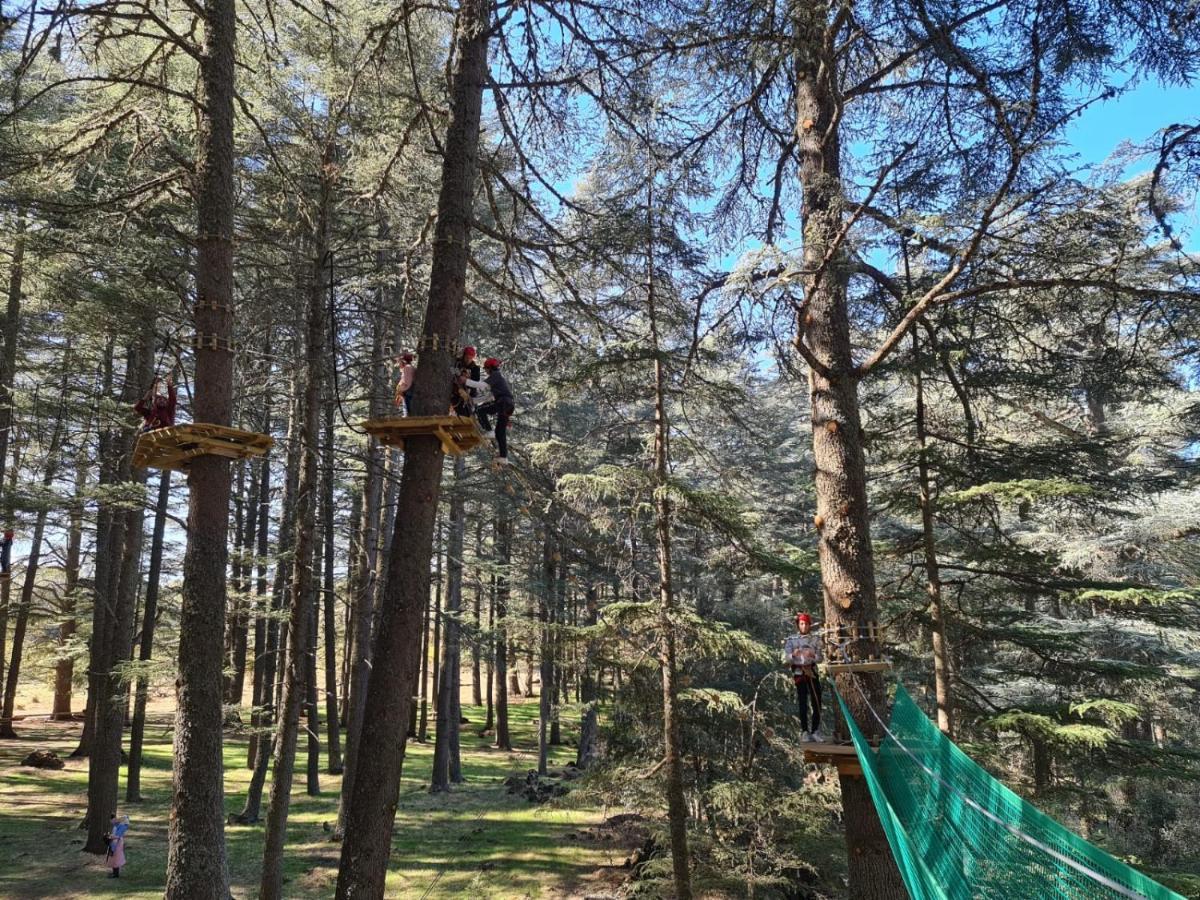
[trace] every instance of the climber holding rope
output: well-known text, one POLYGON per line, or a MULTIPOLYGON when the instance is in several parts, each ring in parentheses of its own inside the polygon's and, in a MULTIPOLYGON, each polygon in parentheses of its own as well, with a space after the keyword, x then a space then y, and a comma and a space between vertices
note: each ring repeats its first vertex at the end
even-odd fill
POLYGON ((811 616, 807 612, 796 615, 797 632, 785 640, 782 662, 790 667, 796 687, 803 735, 801 740, 814 743, 819 740, 820 720, 822 705, 821 698, 822 688, 816 665, 821 662, 822 650, 819 634, 813 632, 811 616), (812 711, 811 731, 809 725, 809 705, 811 701, 812 711))
POLYGON ((146 432, 173 426, 175 422, 177 392, 173 377, 169 374, 165 380, 165 394, 160 389, 161 380, 156 377, 146 395, 136 403, 134 409, 143 419, 142 431, 146 432))

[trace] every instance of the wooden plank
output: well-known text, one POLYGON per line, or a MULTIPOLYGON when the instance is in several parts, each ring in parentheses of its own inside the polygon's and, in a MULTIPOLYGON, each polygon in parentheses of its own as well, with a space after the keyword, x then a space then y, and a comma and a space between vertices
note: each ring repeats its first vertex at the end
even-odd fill
POLYGON ((207 423, 192 423, 143 433, 138 438, 132 463, 139 468, 177 469, 185 467, 191 460, 203 455, 212 455, 235 459, 264 455, 273 445, 273 439, 268 435, 207 423))
POLYGON ((877 672, 886 671, 892 669, 892 663, 887 660, 868 661, 845 663, 821 663, 822 670, 827 673, 834 674, 848 672, 877 672))

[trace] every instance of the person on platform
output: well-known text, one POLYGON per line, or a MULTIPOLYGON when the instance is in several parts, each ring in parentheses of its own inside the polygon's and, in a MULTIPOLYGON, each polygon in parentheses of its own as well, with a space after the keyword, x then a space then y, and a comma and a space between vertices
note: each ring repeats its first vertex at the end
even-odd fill
POLYGON ((476 412, 485 437, 496 439, 498 453, 498 461, 503 464, 507 464, 507 432, 510 420, 515 408, 514 398, 510 386, 500 371, 501 363, 498 359, 489 357, 484 363, 485 376, 482 381, 469 379, 465 381, 466 386, 480 392, 487 391, 490 395, 490 399, 477 405, 476 412), (490 418, 493 414, 497 417, 494 431, 491 426, 490 418))
POLYGON ((819 740, 821 710, 822 706, 822 688, 817 666, 822 661, 822 650, 819 635, 813 631, 811 616, 803 611, 796 616, 797 632, 785 640, 783 652, 783 663, 790 667, 796 687, 803 735, 802 740, 812 743, 819 740), (811 729, 809 714, 811 703, 811 729))
POLYGON ((410 352, 404 352, 397 361, 399 365, 400 372, 396 387, 394 405, 401 415, 406 416, 411 414, 410 407, 415 373, 414 354, 410 352))
POLYGON ((474 414, 476 399, 476 390, 467 386, 467 381, 480 382, 481 372, 477 359, 475 346, 466 346, 462 351, 455 365, 451 397, 452 413, 461 417, 470 417, 474 414))
POLYGON ((142 432, 146 432, 175 425, 177 392, 173 377, 167 376, 165 384, 156 378, 145 396, 136 403, 134 408, 143 418, 142 432), (165 385, 165 392, 160 389, 160 385, 165 385))

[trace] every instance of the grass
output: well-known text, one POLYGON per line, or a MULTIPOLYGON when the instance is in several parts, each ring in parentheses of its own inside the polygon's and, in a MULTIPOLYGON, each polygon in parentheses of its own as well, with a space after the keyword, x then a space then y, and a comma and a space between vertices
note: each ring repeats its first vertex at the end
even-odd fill
MULTIPOLYGON (((510 706, 515 753, 496 751, 477 735, 483 711, 463 706, 472 724, 462 726, 462 761, 467 783, 446 795, 428 794, 432 744, 408 743, 386 893, 389 898, 528 898, 577 896, 598 872, 623 861, 624 848, 579 839, 579 832, 602 821, 601 810, 563 806, 537 806, 507 792, 501 782, 509 773, 525 771, 536 763, 536 701, 510 706)), ((59 771, 19 767, 20 760, 34 748, 54 749, 64 759, 77 743, 80 724, 29 719, 17 723, 20 740, 0 742, 0 898, 160 898, 163 892, 171 777, 171 726, 169 713, 160 712, 148 723, 142 777, 143 802, 120 807, 133 821, 127 841, 128 865, 119 880, 108 879, 101 858, 82 853, 83 835, 79 828, 86 809, 87 760, 71 760, 59 771)), ((340 777, 321 771, 321 796, 304 794, 304 744, 302 740, 288 829, 285 895, 289 898, 331 898, 337 874, 339 848, 326 831, 336 819, 340 777)), ((226 836, 233 895, 240 900, 257 896, 264 825, 228 826, 226 836)), ((226 811, 234 814, 241 809, 250 773, 245 766, 246 737, 227 731, 225 743, 226 811)), ((552 766, 573 759, 573 747, 553 748, 552 766)), ((124 770, 119 793, 124 797, 124 770)))

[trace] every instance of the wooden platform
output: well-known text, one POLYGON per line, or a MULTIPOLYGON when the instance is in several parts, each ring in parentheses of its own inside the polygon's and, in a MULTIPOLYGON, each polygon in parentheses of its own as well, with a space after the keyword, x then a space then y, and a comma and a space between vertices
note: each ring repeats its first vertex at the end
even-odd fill
POLYGON ((892 668, 891 662, 887 660, 872 660, 846 663, 837 663, 829 662, 821 664, 822 671, 828 674, 835 674, 849 672, 879 672, 888 670, 892 668))
POLYGON ((192 423, 145 432, 139 435, 132 463, 137 468, 183 469, 195 458, 208 455, 222 456, 233 459, 263 456, 274 443, 270 436, 223 426, 203 423, 192 423))
POLYGON ((805 762, 835 766, 840 774, 862 776, 862 770, 854 746, 850 744, 839 744, 820 742, 802 744, 805 762))
POLYGON ((363 422, 363 428, 386 446, 403 448, 407 438, 426 435, 438 438, 445 453, 455 455, 464 453, 482 443, 483 436, 474 417, 445 416, 410 416, 402 417, 374 419, 363 422))

